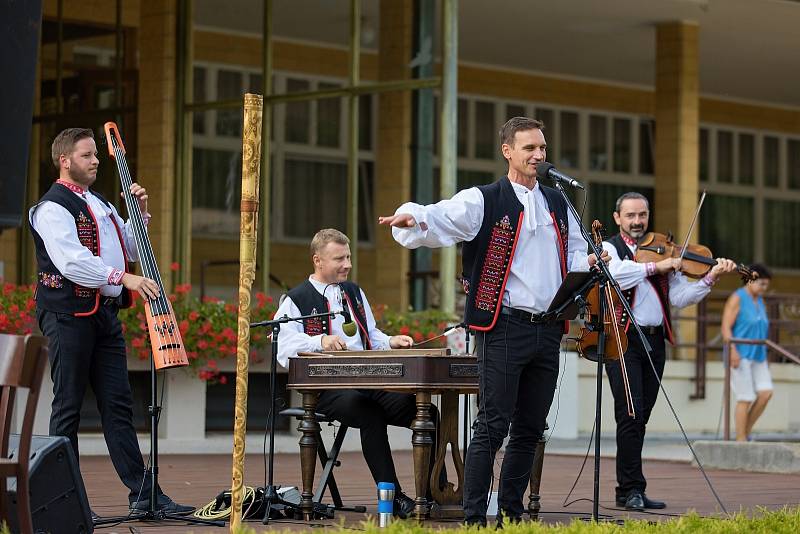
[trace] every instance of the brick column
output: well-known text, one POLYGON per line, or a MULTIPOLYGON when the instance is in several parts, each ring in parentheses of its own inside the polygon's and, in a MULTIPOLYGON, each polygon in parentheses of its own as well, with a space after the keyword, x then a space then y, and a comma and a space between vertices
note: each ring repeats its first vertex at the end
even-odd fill
MULTIPOLYGON (((676 240, 683 241, 688 230, 698 202, 699 62, 698 58, 699 26, 695 23, 679 21, 659 24, 656 30, 655 172, 656 176, 655 195, 655 221, 651 221, 651 229, 664 233, 672 230, 676 240)), ((682 322, 675 324, 679 342, 691 342, 697 337, 694 323, 682 322)), ((696 310, 689 308, 682 310, 683 315, 695 315, 696 310)), ((681 356, 688 357, 694 354, 693 350, 681 351, 681 356)), ((696 225, 694 235, 698 235, 696 225)))
POLYGON ((677 239, 684 237, 697 204, 698 178, 699 79, 698 66, 698 45, 699 29, 696 24, 681 22, 662 23, 657 27, 655 168, 656 178, 656 229, 662 232, 672 229, 677 239))
POLYGON ((169 266, 173 259, 174 197, 176 192, 175 137, 176 55, 176 23, 177 9, 176 0, 166 0, 162 2, 142 2, 141 7, 139 41, 138 137, 136 150, 138 166, 136 178, 147 188, 150 197, 149 210, 154 215, 148 229, 165 286, 169 291, 172 275, 169 266))
MULTIPOLYGON (((410 148, 412 128, 412 95, 410 91, 379 94, 375 195, 375 212, 380 215, 391 215, 401 203, 411 199, 411 177, 412 173, 410 148)), ((411 71, 408 67, 411 57, 413 41, 413 0, 398 0, 380 3, 380 31, 378 75, 380 81, 407 79, 411 77, 411 71)), ((371 302, 388 304, 395 309, 406 309, 409 303, 409 285, 407 275, 410 268, 410 253, 394 241, 388 228, 380 226, 376 233, 376 265, 373 288, 368 294, 371 302)), ((367 281, 368 277, 363 274, 361 278, 367 281)))

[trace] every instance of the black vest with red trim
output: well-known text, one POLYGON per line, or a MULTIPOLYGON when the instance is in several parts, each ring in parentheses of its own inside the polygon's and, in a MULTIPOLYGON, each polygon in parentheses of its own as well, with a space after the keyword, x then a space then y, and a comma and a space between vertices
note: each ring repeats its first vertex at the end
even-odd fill
MULTIPOLYGON (((295 304, 302 315, 310 315, 329 311, 328 301, 321 295, 310 281, 306 281, 290 290, 287 295, 295 304)), ((343 288, 346 301, 343 305, 347 305, 357 326, 364 350, 371 350, 371 345, 367 325, 365 309, 361 296, 361 291, 358 285, 348 281, 338 284, 343 288)), ((325 335, 332 333, 330 316, 303 320, 303 330, 308 336, 325 335)), ((335 284, 331 284, 327 291, 333 292, 338 291, 335 284)))
MULTIPOLYGON (((504 176, 492 184, 478 187, 484 198, 484 210, 481 228, 474 239, 464 244, 462 251, 462 281, 466 295, 465 322, 472 330, 487 331, 493 328, 499 314, 503 294, 510 270, 519 236, 519 230, 523 221, 524 207, 519 201, 508 178, 504 176)), ((555 226, 559 256, 562 277, 566 276, 567 269, 566 264, 569 231, 568 230, 567 205, 556 190, 539 184, 555 226)))
MULTIPOLYGON (((42 238, 30 224, 35 245, 38 270, 36 296, 37 307, 53 312, 73 314, 81 316, 91 315, 97 311, 100 295, 98 288, 87 288, 71 281, 60 272, 50 258, 42 238)), ((53 202, 67 209, 74 218, 80 243, 97 256, 100 248, 99 235, 96 220, 87 203, 63 185, 54 183, 41 199, 37 206, 46 201, 53 202)), ((131 303, 130 292, 123 287, 120 307, 128 307, 131 303)), ((105 204, 110 207, 109 203, 99 194, 90 190, 89 193, 97 197, 105 204)), ((123 256, 127 258, 120 235, 120 244, 123 248, 123 256)))
MULTIPOLYGON (((674 345, 674 339, 671 321, 671 316, 669 296, 669 279, 667 275, 661 274, 655 274, 646 278, 647 282, 651 284, 657 295, 661 306, 664 320, 664 328, 667 340, 674 345)), ((635 262, 634 255, 619 233, 618 234, 607 240, 616 250, 620 259, 628 259, 635 262)), ((626 333, 630 326, 630 319, 622 306, 618 305, 615 311, 618 323, 624 326, 626 333)), ((632 309, 635 296, 636 286, 622 292, 632 309)))

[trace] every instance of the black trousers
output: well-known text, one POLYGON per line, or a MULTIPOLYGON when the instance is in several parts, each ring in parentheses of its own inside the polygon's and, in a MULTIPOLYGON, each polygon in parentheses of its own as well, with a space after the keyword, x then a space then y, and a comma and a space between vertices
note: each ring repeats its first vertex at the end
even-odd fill
POLYGON ((477 350, 479 377, 479 408, 477 418, 473 425, 474 434, 467 453, 465 469, 464 509, 466 520, 485 521, 488 495, 494 474, 495 457, 510 429, 510 439, 506 447, 500 474, 498 504, 503 513, 510 517, 520 517, 524 511, 522 497, 529 483, 536 445, 543 434, 549 409, 552 402, 559 370, 559 347, 563 332, 563 323, 533 324, 515 317, 500 315, 496 325, 490 332, 477 334, 477 350))
MULTIPOLYGON (((326 390, 320 394, 317 407, 318 411, 339 421, 344 425, 360 430, 361 447, 366 462, 375 482, 393 482, 397 491, 401 490, 391 452, 387 431, 389 425, 409 428, 416 415, 416 395, 365 389, 363 390, 326 390)), ((438 412, 432 404, 431 415, 434 422, 438 422, 438 412)), ((431 469, 436 448, 435 435, 431 453, 431 469)))
POLYGON ((647 486, 642 467, 642 451, 646 430, 646 426, 659 393, 659 382, 663 374, 665 363, 665 340, 663 334, 647 334, 647 339, 653 349, 652 359, 658 376, 655 374, 639 337, 631 328, 628 335, 628 348, 625 354, 625 362, 636 418, 629 417, 625 395, 621 367, 618 360, 606 362, 605 366, 614 400, 614 408, 617 427, 616 434, 617 453, 616 458, 616 472, 618 484, 616 491, 616 498, 624 498, 633 490, 644 492, 647 486))
POLYGON ((133 424, 132 395, 128 378, 125 344, 116 306, 101 305, 95 315, 82 317, 42 310, 37 312, 40 329, 49 339, 49 357, 54 390, 49 430, 52 436, 67 436, 78 459, 78 433, 81 409, 87 386, 90 385, 96 397, 105 439, 113 465, 123 483, 129 490, 129 501, 134 502, 141 491, 141 500, 149 501, 150 479, 144 477, 145 468, 133 424))

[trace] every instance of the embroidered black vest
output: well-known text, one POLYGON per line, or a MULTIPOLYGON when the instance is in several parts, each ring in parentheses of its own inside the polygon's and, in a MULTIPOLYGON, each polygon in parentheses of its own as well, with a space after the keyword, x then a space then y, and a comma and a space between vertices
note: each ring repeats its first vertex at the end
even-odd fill
MULTIPOLYGON (((465 323, 476 331, 487 331, 493 328, 499 314, 502 298, 519 236, 519 229, 523 222, 524 208, 517 198, 510 181, 505 176, 491 184, 478 187, 484 198, 484 212, 481 228, 474 239, 464 244, 462 251, 462 282, 467 297, 465 307, 465 323)), ((557 191, 539 184, 555 226, 562 277, 566 275, 567 269, 566 265, 568 238, 567 206, 557 191)))
MULTIPOLYGON (((287 295, 295 304, 303 315, 322 313, 330 310, 327 300, 316 289, 310 281, 306 281, 290 290, 287 295)), ((359 286, 354 283, 347 281, 341 283, 347 303, 342 305, 348 305, 358 329, 364 350, 371 350, 365 310, 359 286)), ((303 330, 308 336, 327 335, 331 333, 330 316, 303 320, 303 330)), ((329 287, 328 291, 334 292, 338 290, 334 284, 329 287)))
MULTIPOLYGON (((669 299, 669 280, 667 275, 661 274, 655 274, 650 276, 646 279, 653 287, 657 295, 661 305, 664 322, 666 337, 671 344, 674 344, 674 339, 671 321, 671 313, 669 299)), ((630 249, 621 236, 618 234, 607 240, 616 250, 620 259, 625 259, 634 260, 634 256, 630 249)), ((622 306, 618 305, 615 311, 618 323, 624 326, 626 333, 630 326, 630 319, 622 306)), ((634 301, 636 286, 622 292, 632 309, 634 301)))
MULTIPOLYGON (((39 308, 55 312, 73 314, 77 316, 86 316, 94 314, 98 309, 100 298, 99 289, 84 287, 69 280, 57 269, 48 254, 41 237, 31 225, 35 246, 38 269, 37 284, 35 297, 39 308)), ((54 183, 33 210, 46 200, 57 203, 69 211, 74 218, 80 243, 91 251, 92 255, 99 256, 100 246, 97 222, 87 203, 61 184, 54 183)), ((121 307, 129 307, 131 302, 129 290, 123 288, 121 307)), ((127 267, 127 256, 119 228, 117 230, 127 267)), ((102 196, 95 192, 89 191, 107 205, 111 206, 102 196)))

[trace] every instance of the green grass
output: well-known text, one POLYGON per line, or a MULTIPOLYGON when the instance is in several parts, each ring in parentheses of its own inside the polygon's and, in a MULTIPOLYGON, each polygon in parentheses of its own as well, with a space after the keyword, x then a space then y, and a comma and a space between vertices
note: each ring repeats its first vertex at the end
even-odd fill
MULTIPOLYGON (((774 511, 759 509, 750 516, 740 513, 729 519, 717 519, 703 518, 693 513, 680 518, 656 522, 636 520, 627 521, 623 526, 608 522, 595 524, 578 520, 566 524, 548 525, 526 521, 518 525, 506 525, 504 532, 510 534, 603 534, 607 533, 654 534, 670 533, 685 534, 793 534, 800 533, 800 508, 787 508, 774 511)), ((396 521, 389 528, 379 529, 375 523, 367 522, 354 528, 332 527, 325 529, 326 533, 349 534, 358 531, 374 534, 430 534, 437 532, 452 534, 473 534, 480 531, 490 532, 489 530, 473 528, 430 528, 412 521, 396 521)), ((268 531, 245 528, 239 530, 240 534, 255 534, 268 531)), ((494 525, 491 521, 488 528, 494 531, 494 525)), ((276 523, 271 531, 275 532, 274 528, 280 526, 276 523)))

